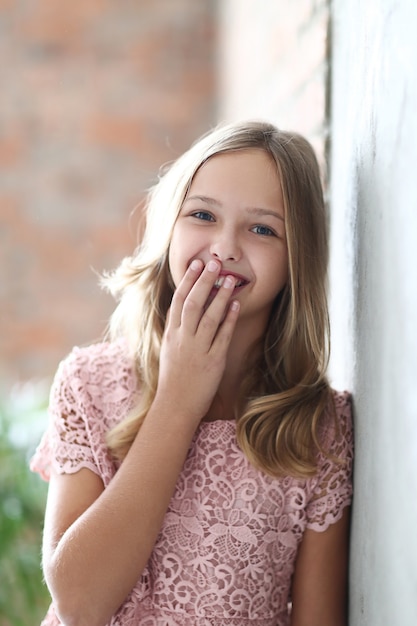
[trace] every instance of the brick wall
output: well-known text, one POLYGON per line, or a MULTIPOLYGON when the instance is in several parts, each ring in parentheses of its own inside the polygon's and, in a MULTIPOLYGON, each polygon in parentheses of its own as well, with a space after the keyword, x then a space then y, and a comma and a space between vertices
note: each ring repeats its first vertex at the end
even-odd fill
POLYGON ((115 0, 85 0, 74 2, 0 0, 1 97, 0 112, 0 382, 47 376, 55 370, 58 360, 72 347, 98 338, 115 303, 98 289, 95 271, 111 269, 135 246, 137 217, 129 217, 145 188, 154 181, 160 165, 176 156, 215 121, 215 0, 148 0, 119 2, 115 0))

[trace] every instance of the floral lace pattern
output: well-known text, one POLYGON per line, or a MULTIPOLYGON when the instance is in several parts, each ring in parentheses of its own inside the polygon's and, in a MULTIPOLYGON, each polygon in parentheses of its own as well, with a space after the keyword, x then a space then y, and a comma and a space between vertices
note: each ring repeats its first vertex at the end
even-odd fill
MULTIPOLYGON (((309 479, 273 478, 251 466, 237 444, 235 423, 231 421, 202 422, 196 432, 150 560, 138 583, 110 623, 119 626, 230 626, 285 626, 289 624, 288 606, 291 579, 298 547, 306 527, 321 532, 341 517, 343 509, 351 501, 352 437, 350 399, 348 393, 335 393, 339 430, 337 438, 335 427, 329 420, 323 435, 324 443, 330 452, 344 461, 341 465, 320 454, 318 475, 309 479)), ((122 418, 135 402, 136 382, 133 365, 126 355, 122 343, 97 345, 84 349, 76 349, 60 367, 51 394, 51 422, 31 463, 31 468, 48 478, 51 464, 60 472, 72 473, 85 466, 98 474, 107 486, 117 469, 106 449, 104 437, 108 429, 122 418)), ((52 607, 42 625, 55 626, 60 624, 52 607)))

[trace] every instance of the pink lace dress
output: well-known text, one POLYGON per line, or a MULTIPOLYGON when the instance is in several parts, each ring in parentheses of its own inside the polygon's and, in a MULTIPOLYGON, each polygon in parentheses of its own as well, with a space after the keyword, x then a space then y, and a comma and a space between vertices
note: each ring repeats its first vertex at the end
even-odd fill
MULTIPOLYGON (((290 585, 298 546, 306 528, 321 532, 341 517, 343 509, 351 502, 352 434, 350 401, 348 393, 335 393, 340 432, 337 438, 330 419, 323 433, 324 440, 333 454, 345 460, 341 465, 320 456, 318 475, 304 480, 287 477, 274 479, 251 466, 237 445, 234 421, 202 422, 196 432, 148 565, 132 591, 108 625, 131 626, 287 626, 290 620, 287 608, 290 596, 290 585)), ((121 343, 104 343, 81 349, 76 348, 59 367, 51 393, 50 423, 31 462, 31 468, 48 480, 51 465, 58 472, 73 473, 85 467, 99 475, 106 487, 118 469, 105 446, 105 434, 135 403, 137 385, 133 365, 121 343)), ((56 626, 60 623, 52 604, 42 626, 56 626)))

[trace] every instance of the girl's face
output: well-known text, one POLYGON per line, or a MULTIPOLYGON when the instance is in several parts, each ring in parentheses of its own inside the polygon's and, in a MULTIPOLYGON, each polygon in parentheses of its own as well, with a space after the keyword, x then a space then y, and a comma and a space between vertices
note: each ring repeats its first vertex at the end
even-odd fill
POLYGON ((238 280, 233 297, 240 301, 239 323, 243 318, 253 323, 255 332, 263 332, 266 327, 273 302, 286 283, 288 274, 288 256, 285 229, 284 207, 280 179, 275 165, 269 155, 261 149, 248 149, 215 155, 202 165, 195 175, 174 227, 169 252, 169 267, 175 286, 177 287, 192 259, 200 259, 205 263, 214 258, 222 264, 221 275, 235 275, 238 280))

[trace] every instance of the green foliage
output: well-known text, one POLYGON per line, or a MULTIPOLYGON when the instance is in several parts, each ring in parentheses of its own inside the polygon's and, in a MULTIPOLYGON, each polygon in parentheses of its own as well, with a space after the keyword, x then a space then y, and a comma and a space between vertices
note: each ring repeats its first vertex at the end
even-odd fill
POLYGON ((41 536, 47 486, 38 476, 31 473, 28 466, 29 459, 39 439, 40 433, 46 424, 46 395, 45 386, 38 384, 18 388, 8 395, 0 404, 0 626, 34 626, 40 623, 46 612, 50 599, 47 589, 43 582, 40 564, 41 536))

